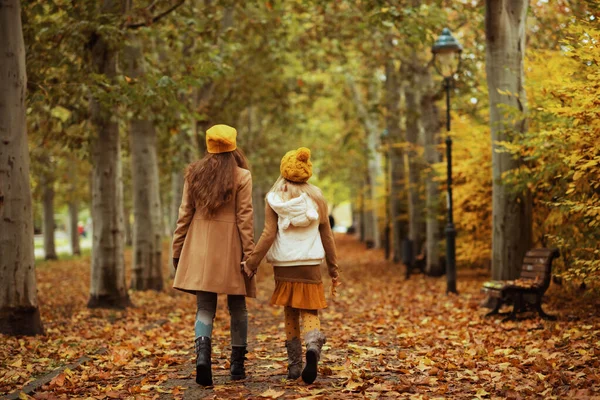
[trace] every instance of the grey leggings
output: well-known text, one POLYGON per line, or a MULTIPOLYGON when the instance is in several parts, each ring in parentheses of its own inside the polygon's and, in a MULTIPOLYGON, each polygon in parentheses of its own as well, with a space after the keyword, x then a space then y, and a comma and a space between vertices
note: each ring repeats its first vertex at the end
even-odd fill
MULTIPOLYGON (((247 346, 247 337, 248 317, 244 295, 227 295, 227 302, 231 320, 230 324, 231 340, 232 346, 247 346)), ((217 294, 212 292, 196 291, 197 301, 197 310, 195 326, 195 334, 196 338, 203 336, 212 337, 213 322, 215 317, 217 304, 217 294)))

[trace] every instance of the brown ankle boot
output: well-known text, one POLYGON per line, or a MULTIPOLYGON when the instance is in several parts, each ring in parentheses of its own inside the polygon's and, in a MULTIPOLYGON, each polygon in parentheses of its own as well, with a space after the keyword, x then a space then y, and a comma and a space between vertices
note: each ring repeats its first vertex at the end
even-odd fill
POLYGON ((296 337, 291 340, 285 343, 287 349, 288 359, 288 374, 287 379, 294 380, 300 377, 302 370, 302 345, 299 338, 296 337))
POLYGON ((306 355, 306 365, 302 373, 302 378, 305 383, 310 384, 314 382, 318 373, 318 362, 320 358, 322 347, 326 342, 326 337, 319 330, 315 329, 306 334, 305 339, 307 348, 306 355))

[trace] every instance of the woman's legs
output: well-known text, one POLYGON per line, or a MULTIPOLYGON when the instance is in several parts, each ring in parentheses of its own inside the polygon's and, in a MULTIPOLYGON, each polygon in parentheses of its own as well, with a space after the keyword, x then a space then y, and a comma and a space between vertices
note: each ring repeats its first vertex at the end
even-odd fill
POLYGON ((195 325, 195 338, 204 337, 211 338, 212 335, 213 323, 215 316, 217 304, 217 293, 199 291, 196 292, 197 300, 197 309, 195 325))
POLYGON ((231 321, 230 326, 231 340, 232 346, 236 346, 243 347, 247 346, 248 315, 246 306, 245 295, 228 295, 227 300, 231 321))
POLYGON ((300 377, 302 369, 302 347, 300 339, 300 310, 286 306, 284 308, 286 339, 286 345, 288 356, 288 379, 296 379, 300 377))
POLYGON ((216 313, 217 297, 216 293, 197 291, 197 309, 195 325, 195 347, 197 359, 196 360, 196 383, 207 386, 212 386, 211 355, 211 338, 214 318, 216 313))
POLYGON ((230 369, 232 380, 238 380, 246 378, 244 364, 247 342, 248 316, 245 299, 245 295, 228 295, 227 299, 230 316, 230 327, 232 351, 231 354, 231 367, 230 369))

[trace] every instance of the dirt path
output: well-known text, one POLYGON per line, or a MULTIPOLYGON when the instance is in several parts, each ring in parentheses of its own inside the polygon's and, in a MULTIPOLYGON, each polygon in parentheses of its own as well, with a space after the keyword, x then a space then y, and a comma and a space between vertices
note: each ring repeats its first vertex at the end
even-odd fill
MULTIPOLYGON (((551 323, 536 319, 507 323, 481 318, 485 310, 478 308, 482 298, 479 290, 483 276, 459 276, 459 296, 445 296, 445 278, 436 279, 416 276, 405 282, 400 267, 383 261, 380 251, 367 251, 359 242, 341 235, 338 241, 344 283, 335 302, 328 297, 330 306, 321 314, 323 329, 328 337, 318 380, 310 387, 300 382, 288 382, 284 379, 286 371, 282 309, 267 304, 273 286, 270 267, 263 268, 259 278, 259 298, 249 303, 251 320, 248 379, 240 383, 230 382, 228 375, 227 333, 216 336, 216 350, 215 387, 211 389, 200 388, 193 382, 193 366, 187 365, 183 371, 184 379, 167 381, 167 386, 185 389, 183 398, 261 398, 265 397, 296 398, 300 397, 323 398, 395 398, 399 397, 424 398, 552 397, 591 396, 600 389, 599 363, 600 325, 597 315, 583 327, 575 321, 551 323), (572 340, 579 340, 575 346, 569 346, 572 340)), ((228 325, 222 300, 216 325, 228 325)))

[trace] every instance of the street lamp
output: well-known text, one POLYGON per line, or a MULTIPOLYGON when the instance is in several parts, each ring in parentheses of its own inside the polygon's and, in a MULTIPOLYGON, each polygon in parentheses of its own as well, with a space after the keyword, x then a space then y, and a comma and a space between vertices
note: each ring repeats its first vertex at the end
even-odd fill
POLYGON ((456 232, 453 221, 452 177, 452 140, 450 134, 450 91, 452 84, 453 76, 459 71, 462 50, 462 46, 458 42, 452 35, 448 28, 444 28, 442 33, 432 47, 433 59, 433 64, 438 73, 443 77, 446 94, 446 125, 448 134, 445 141, 446 145, 447 171, 447 200, 448 218, 447 225, 445 229, 446 239, 446 259, 447 293, 457 293, 456 284, 456 255, 455 242, 456 232))

